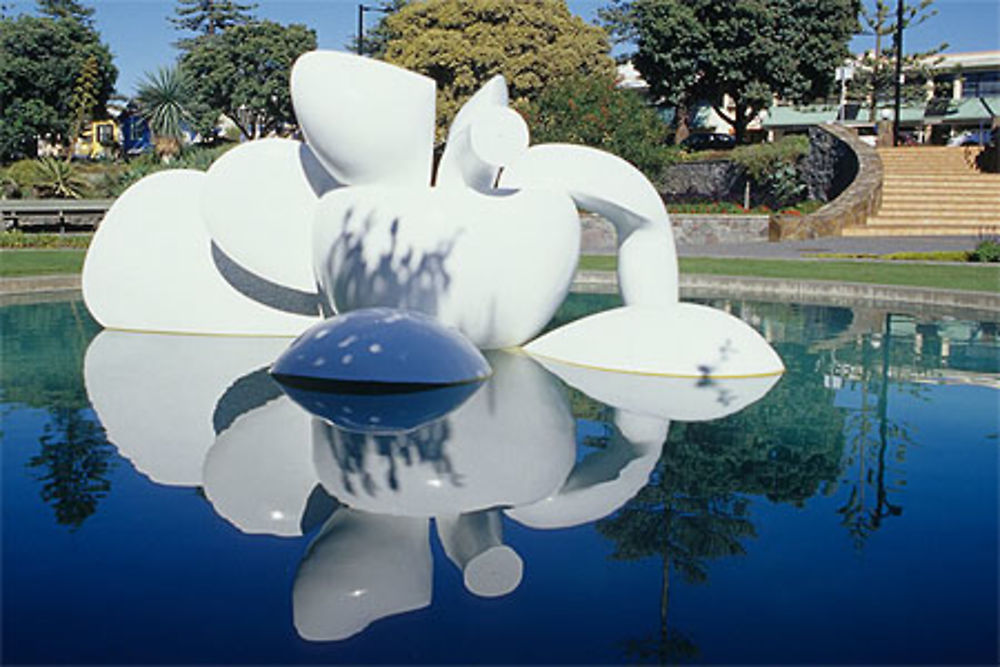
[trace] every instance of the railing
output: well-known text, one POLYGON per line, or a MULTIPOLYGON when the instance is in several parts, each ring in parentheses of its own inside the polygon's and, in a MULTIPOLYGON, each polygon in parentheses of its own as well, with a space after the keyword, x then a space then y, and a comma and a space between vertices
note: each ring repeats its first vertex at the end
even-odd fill
POLYGON ((61 232, 71 230, 95 230, 114 200, 69 200, 47 199, 27 199, 25 200, 0 200, 0 214, 4 230, 18 229, 29 230, 57 230, 61 232))
POLYGON ((843 228, 864 225, 868 217, 875 214, 881 206, 883 183, 883 168, 881 160, 875 149, 862 141, 850 130, 836 124, 824 124, 819 127, 829 133, 849 148, 856 158, 857 172, 851 184, 835 199, 811 214, 800 216, 781 214, 772 215, 769 222, 769 239, 773 241, 783 240, 806 239, 828 236, 840 236, 843 228))

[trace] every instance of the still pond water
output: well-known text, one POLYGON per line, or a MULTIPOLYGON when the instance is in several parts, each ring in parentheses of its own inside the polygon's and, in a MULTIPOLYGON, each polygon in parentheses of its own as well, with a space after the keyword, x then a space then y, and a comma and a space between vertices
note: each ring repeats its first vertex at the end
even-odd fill
MULTIPOLYGON (((284 399, 262 370, 284 344, 203 337, 193 343, 99 330, 79 300, 0 307, 2 339, 2 659, 17 663, 779 663, 998 663, 998 437, 1000 409, 1000 326, 995 322, 874 310, 714 300, 765 333, 789 370, 760 401, 712 421, 671 421, 664 442, 634 444, 616 412, 521 358, 490 358, 509 378, 479 403, 470 398, 465 414, 483 408, 477 422, 458 418, 404 440, 322 439, 322 429, 284 399), (521 512, 513 498, 569 476, 564 490, 578 515, 521 512), (460 569, 485 543, 499 559, 478 584, 472 566, 460 569), (434 505, 441 500, 416 488, 446 487, 462 518, 434 505), (473 594, 476 585, 513 590, 493 598, 473 594), (561 431, 528 446, 533 433, 561 426, 561 431)), ((561 318, 612 305, 607 297, 573 296, 561 318)))

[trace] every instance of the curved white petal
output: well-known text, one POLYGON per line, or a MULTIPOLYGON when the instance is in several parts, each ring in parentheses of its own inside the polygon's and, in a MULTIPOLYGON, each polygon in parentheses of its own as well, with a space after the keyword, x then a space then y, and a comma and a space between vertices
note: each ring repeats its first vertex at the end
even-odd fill
POLYGON ((291 71, 291 95, 297 118, 309 145, 332 175, 342 183, 354 185, 369 184, 425 186, 430 185, 434 136, 436 87, 433 79, 377 60, 335 51, 311 51, 299 57, 291 71))
POLYGON ((88 398, 106 431, 109 440, 142 473, 159 484, 201 487, 204 458, 216 437, 215 420, 219 400, 238 379, 269 365, 289 342, 283 338, 164 335, 104 330, 92 340, 85 355, 84 376, 88 398))
POLYGON ((443 418, 409 432, 362 433, 343 430, 320 421, 314 422, 314 461, 324 488, 339 501, 353 508, 376 513, 412 516, 454 515, 493 507, 531 503, 549 495, 561 486, 572 467, 576 450, 573 422, 563 390, 554 377, 525 355, 497 352, 488 357, 495 374, 460 407, 443 418))
POLYGON ((527 526, 542 529, 553 529, 574 526, 595 521, 611 514, 635 496, 648 482, 651 473, 659 459, 670 422, 654 418, 643 417, 618 410, 615 417, 616 430, 609 448, 590 454, 576 465, 563 487, 555 494, 539 502, 505 510, 506 515, 527 526))
POLYGON ((314 293, 316 288, 311 268, 312 242, 312 226, 319 197, 338 186, 306 144, 292 140, 275 138, 248 142, 227 152, 213 163, 208 169, 201 209, 210 237, 225 253, 247 270, 282 286, 314 293))
POLYGON ((669 216, 658 193, 646 177, 630 163, 610 153, 583 146, 560 144, 541 144, 530 148, 522 157, 506 166, 500 177, 501 187, 524 188, 548 188, 567 191, 579 207, 602 215, 615 226, 618 238, 618 272, 620 289, 626 305, 665 306, 678 302, 679 284, 676 251, 669 216))
POLYGON ((317 215, 314 266, 323 297, 335 312, 378 306, 414 309, 435 317, 439 322, 456 328, 480 348, 503 348, 521 344, 542 330, 568 292, 577 263, 580 239, 578 216, 570 198, 563 193, 540 190, 507 191, 486 195, 469 189, 352 187, 335 190, 322 198, 317 215))
POLYGON ((507 107, 508 98, 506 84, 502 76, 498 75, 490 80, 465 103, 452 122, 444 152, 437 171, 435 182, 436 187, 469 187, 484 192, 494 189, 497 176, 501 167, 517 159, 528 148, 529 132, 524 119, 515 111, 507 107))
POLYGON ((538 356, 539 362, 563 381, 602 403, 638 414, 678 421, 703 421, 721 418, 739 411, 760 399, 780 380, 781 374, 754 377, 711 379, 617 372, 560 362, 538 356))
POLYGON ((221 272, 202 218, 200 201, 206 181, 205 173, 189 170, 172 170, 154 174, 139 181, 118 198, 106 215, 92 241, 83 268, 82 283, 84 300, 95 319, 107 328, 162 332, 241 335, 295 335, 314 323, 318 318, 291 313, 267 306, 237 291, 221 272))
POLYGON ((535 356, 569 364, 611 371, 699 379, 704 380, 778 375, 785 370, 781 359, 759 333, 743 321, 719 310, 695 304, 680 303, 670 307, 654 308, 627 306, 602 312, 574 321, 531 342, 524 350, 535 356))
POLYGON ((305 639, 316 641, 344 640, 358 633, 378 619, 429 606, 432 594, 432 564, 427 518, 381 516, 342 508, 337 510, 310 546, 296 574, 292 592, 293 621, 298 634, 305 639))
POLYGON ((302 521, 311 492, 319 482, 311 457, 311 417, 283 395, 236 418, 231 425, 219 434, 204 460, 203 475, 205 494, 217 513, 245 533, 296 537, 303 534, 302 521))

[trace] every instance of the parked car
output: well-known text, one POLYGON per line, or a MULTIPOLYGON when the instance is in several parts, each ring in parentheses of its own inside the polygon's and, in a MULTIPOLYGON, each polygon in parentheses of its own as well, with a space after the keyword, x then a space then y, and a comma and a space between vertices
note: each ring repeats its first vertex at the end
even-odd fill
POLYGON ((721 150, 732 149, 736 146, 735 138, 731 135, 719 133, 696 133, 689 136, 680 143, 681 147, 688 151, 711 150, 721 150))
POLYGON ((983 130, 972 130, 963 132, 949 139, 947 146, 969 146, 988 145, 995 140, 995 130, 991 129, 985 129, 983 130))

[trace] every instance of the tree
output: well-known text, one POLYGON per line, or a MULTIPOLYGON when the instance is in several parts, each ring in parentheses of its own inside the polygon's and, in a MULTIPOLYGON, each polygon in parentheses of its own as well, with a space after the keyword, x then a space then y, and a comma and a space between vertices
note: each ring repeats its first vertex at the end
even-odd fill
POLYGON ((203 135, 212 136, 220 114, 226 114, 247 138, 255 138, 275 131, 282 134, 287 124, 296 124, 289 89, 290 68, 300 54, 316 48, 316 33, 303 25, 283 26, 268 20, 230 27, 219 33, 196 38, 181 57, 180 66, 191 84, 197 128, 203 135))
POLYGON ((41 15, 56 19, 68 19, 75 20, 81 23, 89 26, 92 20, 92 17, 95 12, 94 8, 84 6, 75 0, 37 0, 38 10, 41 15))
POLYGON ((856 0, 761 0, 727 3, 716 0, 616 0, 602 12, 602 18, 617 39, 635 41, 634 64, 648 83, 653 96, 682 110, 699 101, 707 101, 721 118, 733 127, 738 142, 743 140, 748 123, 777 96, 786 101, 803 103, 826 96, 831 88, 835 69, 848 54, 847 44, 858 26, 856 0), (732 113, 724 107, 728 97, 732 104, 732 113))
MULTIPOLYGON (((875 37, 875 46, 873 51, 864 55, 849 87, 849 94, 856 99, 870 100, 869 121, 875 122, 878 101, 891 99, 894 92, 894 49, 882 49, 882 38, 896 35, 895 9, 885 0, 874 0, 872 6, 861 4, 861 21, 866 34, 875 37)), ((937 47, 904 57, 903 70, 906 81, 901 92, 903 100, 907 102, 922 101, 926 96, 924 85, 933 76, 930 70, 935 55, 947 48, 947 44, 943 43, 937 47)), ((920 0, 919 4, 903 4, 903 30, 915 27, 936 15, 937 11, 931 8, 933 0, 920 0)))
POLYGON ((408 4, 385 18, 384 25, 388 35, 384 55, 386 61, 434 78, 438 86, 438 125, 440 137, 463 102, 491 77, 501 73, 506 78, 512 102, 522 104, 535 97, 550 84, 573 75, 610 74, 614 70, 605 32, 572 15, 562 0, 429 0, 424 2, 408 4))
POLYGON ((171 68, 161 68, 154 74, 147 73, 144 80, 139 86, 136 99, 141 117, 146 120, 153 134, 157 152, 160 156, 175 155, 180 152, 185 129, 193 123, 194 119, 187 106, 192 96, 190 83, 184 72, 176 67, 171 68))
MULTIPOLYGON (((175 9, 175 17, 168 18, 177 29, 190 31, 204 35, 214 35, 228 28, 238 25, 243 25, 252 21, 254 17, 249 13, 256 8, 257 4, 245 4, 229 0, 177 0, 178 5, 175 9)), ((182 45, 188 44, 190 40, 183 40, 182 45)))
POLYGON ((99 34, 85 22, 72 17, 55 18, 21 15, 15 18, 0 18, 0 162, 37 155, 37 139, 42 138, 65 144, 70 138, 74 118, 73 107, 74 88, 88 60, 93 56, 97 62, 97 76, 94 88, 94 114, 100 114, 113 91, 117 74, 109 48, 101 43, 99 34))
POLYGON ((670 161, 672 157, 664 147, 667 140, 668 128, 654 108, 650 107, 637 92, 617 88, 614 78, 604 75, 574 76, 549 86, 525 109, 532 135, 536 142, 582 144, 610 152, 630 162, 654 179, 670 161))

